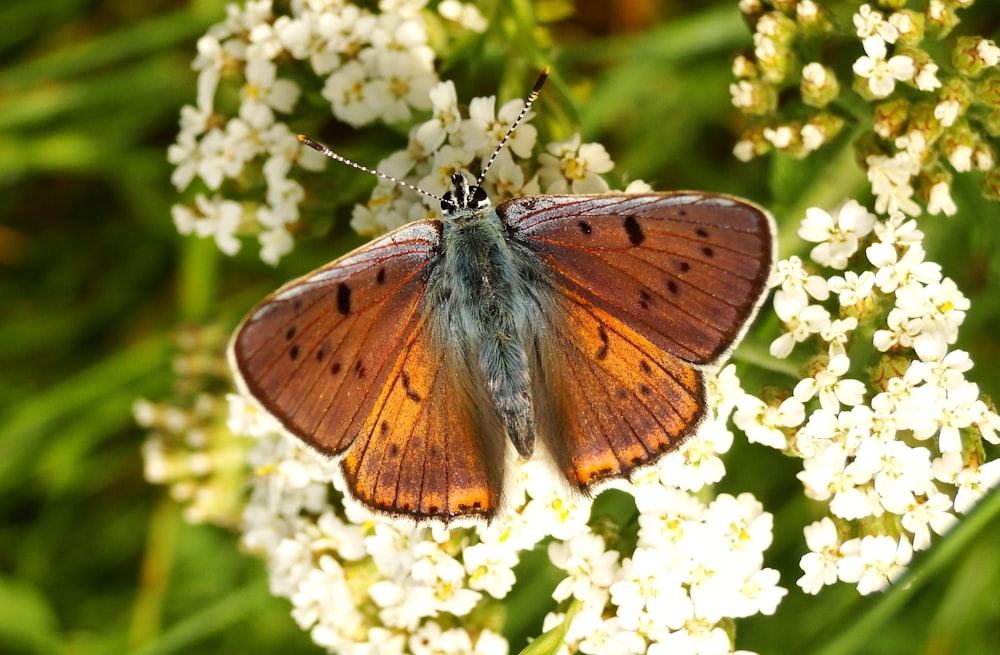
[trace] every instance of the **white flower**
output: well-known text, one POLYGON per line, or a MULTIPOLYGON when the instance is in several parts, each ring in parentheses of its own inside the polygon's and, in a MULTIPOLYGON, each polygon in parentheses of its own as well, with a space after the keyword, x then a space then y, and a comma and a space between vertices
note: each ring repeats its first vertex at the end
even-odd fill
POLYGON ((799 230, 799 236, 806 240, 820 243, 811 252, 812 259, 821 264, 839 269, 846 268, 849 258, 857 251, 859 239, 871 233, 876 217, 854 200, 850 200, 835 212, 836 218, 822 209, 814 207, 807 209, 799 230))
POLYGON ((210 199, 202 194, 198 194, 195 199, 195 210, 176 204, 172 209, 175 226, 180 234, 195 234, 200 237, 213 237, 220 250, 229 255, 233 255, 240 249, 240 243, 235 234, 242 221, 243 209, 240 204, 217 195, 210 199))
POLYGON ((464 3, 457 0, 443 0, 438 6, 438 12, 444 17, 458 23, 467 29, 476 32, 484 32, 488 26, 488 23, 474 4, 470 3, 464 3))
POLYGON ((832 276, 829 280, 829 290, 837 295, 840 306, 853 306, 869 300, 873 300, 873 292, 876 280, 875 275, 872 271, 865 270, 860 275, 852 271, 845 271, 843 276, 832 276))
POLYGON ((961 106, 956 100, 947 100, 939 103, 935 106, 934 113, 935 118, 938 119, 943 127, 948 127, 952 126, 958 117, 961 110, 961 106))
POLYGON ((920 161, 906 152, 901 152, 891 157, 880 155, 869 155, 866 159, 868 178, 876 198, 875 211, 880 214, 891 214, 899 210, 914 217, 920 213, 920 207, 913 199, 914 190, 909 181, 920 171, 920 161))
POLYGON ((916 70, 913 80, 917 88, 922 91, 932 91, 943 86, 937 76, 938 67, 934 62, 929 62, 919 66, 916 70))
POLYGON ((440 82, 429 91, 433 110, 432 118, 418 127, 415 133, 414 138, 425 151, 433 151, 440 147, 449 134, 454 134, 462 125, 462 118, 458 107, 457 94, 453 81, 440 82))
POLYGON ((973 152, 970 145, 960 144, 946 151, 949 162, 956 172, 969 172, 972 168, 972 156, 973 152))
POLYGON ((902 575, 912 558, 912 546, 906 538, 901 536, 898 541, 888 536, 866 536, 860 539, 852 539, 841 546, 842 558, 838 563, 838 572, 841 579, 846 582, 857 583, 858 590, 861 594, 866 595, 883 589, 902 575))
MULTIPOLYGON (((473 99, 469 106, 469 118, 462 123, 460 132, 463 143, 478 156, 485 158, 491 155, 504 137, 524 106, 524 100, 516 99, 506 102, 494 116, 495 100, 494 96, 473 99)), ((510 138, 505 148, 518 157, 529 158, 537 140, 537 129, 528 123, 533 114, 529 111, 510 138)))
POLYGON ((880 36, 875 35, 864 38, 863 45, 866 55, 859 58, 853 65, 853 70, 858 76, 868 79, 869 89, 875 97, 880 98, 888 96, 894 89, 896 81, 909 81, 913 79, 915 72, 914 64, 912 58, 902 55, 897 55, 887 59, 886 41, 880 36))
POLYGON ((950 194, 950 185, 944 180, 933 185, 930 191, 927 208, 927 212, 932 215, 943 213, 948 216, 954 216, 957 212, 957 208, 950 194))
POLYGON ((985 493, 1000 483, 1000 459, 995 459, 973 468, 964 466, 961 454, 956 452, 946 452, 932 463, 932 470, 936 479, 954 485, 958 489, 953 503, 955 511, 964 514, 970 511, 985 493))
MULTIPOLYGON (((912 288, 917 294, 923 285, 935 283, 941 279, 941 269, 938 263, 925 261, 925 252, 921 244, 911 244, 900 257, 896 247, 888 243, 882 242, 870 245, 866 251, 867 259, 878 268, 875 274, 875 284, 884 293, 893 293, 902 288, 912 288)), ((920 316, 910 312, 909 316, 920 316)))
POLYGON ((572 597, 578 600, 586 601, 595 594, 599 594, 613 583, 617 567, 618 553, 613 550, 605 550, 605 544, 602 538, 592 533, 582 533, 566 541, 554 541, 548 545, 548 556, 553 565, 567 572, 568 576, 558 584, 551 595, 557 602, 572 597))
POLYGON ((977 43, 976 50, 978 56, 987 67, 997 66, 1000 62, 1000 48, 992 40, 986 39, 982 39, 977 43))
POLYGON ((546 148, 547 152, 539 155, 540 168, 539 176, 545 186, 545 191, 550 194, 569 193, 601 193, 608 190, 608 185, 599 174, 609 172, 613 167, 613 163, 604 147, 596 143, 581 144, 580 134, 576 134, 568 140, 549 144, 546 148))
POLYGON ((952 507, 952 499, 944 493, 937 492, 925 500, 915 500, 910 506, 894 513, 902 514, 901 525, 913 535, 913 548, 918 551, 928 549, 931 544, 931 529, 935 534, 943 535, 957 523, 957 519, 950 511, 952 507))
POLYGON ((685 490, 694 491, 715 483, 725 476, 725 467, 718 455, 727 452, 732 445, 733 436, 726 426, 724 421, 709 419, 702 423, 696 436, 686 441, 680 449, 663 457, 657 464, 660 477, 664 482, 685 490))
POLYGON ((747 394, 740 398, 733 416, 734 424, 741 430, 745 432, 748 440, 752 443, 758 443, 778 449, 787 448, 787 438, 782 428, 798 427, 805 419, 805 409, 803 404, 793 397, 786 398, 776 407, 766 404, 755 396, 747 394))
POLYGON ((841 403, 850 406, 862 403, 866 387, 859 380, 841 379, 850 366, 850 359, 845 355, 841 354, 830 358, 827 364, 818 370, 813 377, 804 378, 797 383, 793 392, 794 397, 799 401, 804 403, 818 395, 822 407, 828 411, 837 412, 841 403))
POLYGON ((240 117, 255 128, 263 128, 269 126, 274 120, 273 110, 290 114, 300 94, 299 86, 288 79, 277 79, 277 66, 270 61, 262 59, 253 59, 248 61, 245 69, 246 83, 242 90, 242 103, 240 107, 240 117))
POLYGON ((892 22, 884 20, 884 15, 867 4, 863 4, 852 18, 857 37, 864 40, 870 37, 876 37, 888 43, 894 43, 898 37, 898 31, 896 25, 892 22))
POLYGON ((637 547, 630 558, 625 558, 617 575, 617 580, 610 585, 611 601, 617 608, 616 612, 624 628, 638 630, 645 614, 654 617, 672 630, 683 628, 684 622, 693 616, 693 606, 679 574, 671 569, 669 560, 658 549, 637 547))
POLYGON ((355 126, 359 126, 374 120, 377 114, 369 102, 369 83, 364 65, 357 61, 349 61, 334 72, 327 78, 321 95, 331 103, 333 113, 337 118, 355 126))
POLYGON ((509 545, 494 543, 479 543, 465 548, 462 552, 463 563, 468 574, 469 586, 473 589, 485 591, 495 598, 504 598, 514 585, 515 579, 513 567, 519 562, 515 552, 509 545))
POLYGON ((800 557, 800 567, 804 573, 796 582, 806 593, 817 594, 823 586, 834 584, 838 578, 837 564, 839 560, 839 540, 834 522, 828 516, 805 527, 803 531, 809 552, 800 557))

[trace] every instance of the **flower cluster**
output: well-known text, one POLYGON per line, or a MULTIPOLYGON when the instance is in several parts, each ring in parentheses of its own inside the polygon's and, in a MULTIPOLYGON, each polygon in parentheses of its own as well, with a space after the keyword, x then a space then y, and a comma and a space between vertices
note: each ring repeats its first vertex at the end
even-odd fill
POLYGON ((139 398, 132 407, 136 423, 150 432, 142 447, 146 479, 152 483, 168 485, 172 498, 185 507, 184 516, 188 522, 235 526, 240 523, 243 508, 247 453, 253 442, 226 427, 230 408, 223 396, 230 383, 229 371, 222 352, 229 334, 217 327, 179 330, 175 340, 179 351, 172 364, 177 377, 173 397, 162 403, 139 398))
POLYGON ((879 3, 895 10, 884 12, 864 3, 850 17, 850 25, 835 22, 845 12, 812 0, 792 2, 741 0, 740 8, 755 27, 753 55, 740 55, 732 67, 737 81, 731 85, 732 103, 752 119, 733 152, 744 161, 776 149, 801 158, 829 143, 849 123, 872 125, 855 143, 877 200, 876 210, 883 215, 899 210, 912 217, 923 213, 953 215, 957 210, 951 195, 952 173, 981 172, 985 195, 1000 200, 1000 178, 995 165, 995 151, 1000 133, 1000 47, 987 38, 968 36, 949 38, 959 20, 957 9, 973 3, 929 0, 920 11, 903 8, 906 2, 879 3), (847 68, 838 60, 808 60, 817 53, 855 52, 852 80, 839 80, 835 71, 847 68), (843 95, 846 86, 872 106, 867 116, 843 95), (950 61, 935 59, 930 53, 941 50, 934 41, 944 41, 950 51, 950 61), (831 48, 831 42, 845 37, 856 46, 831 48))
MULTIPOLYGON (((242 236, 258 238, 261 258, 272 265, 291 250, 306 193, 298 178, 299 170, 321 170, 326 161, 317 153, 299 143, 294 132, 277 117, 294 111, 305 83, 322 86, 321 94, 335 118, 355 126, 379 120, 392 123, 406 123, 416 111, 430 109, 429 89, 438 82, 429 41, 427 0, 382 0, 376 13, 341 0, 300 0, 289 3, 287 14, 278 14, 270 0, 251 0, 244 5, 228 4, 228 18, 199 39, 194 67, 198 74, 197 104, 182 108, 178 138, 167 154, 175 168, 171 181, 182 192, 197 182, 193 202, 173 207, 175 225, 181 233, 214 238, 220 249, 231 256, 240 248, 242 236)), ((446 0, 437 8, 454 32, 485 29, 483 18, 472 4, 446 0)))
POLYGON ((733 420, 751 439, 803 460, 799 476, 807 497, 827 504, 829 515, 805 529, 809 553, 802 557, 799 585, 810 594, 839 580, 856 584, 861 594, 881 590, 904 570, 914 551, 929 548, 933 534, 941 535, 990 488, 1000 482, 1000 460, 986 461, 982 442, 999 443, 1000 416, 980 398, 979 387, 964 376, 973 367, 968 353, 953 348, 969 302, 936 263, 927 261, 918 224, 898 210, 880 219, 852 200, 831 213, 811 208, 802 221, 799 236, 816 244, 811 253, 813 271, 798 256, 779 262, 772 283, 776 288, 774 309, 786 329, 770 346, 774 357, 787 357, 799 343, 816 343, 819 352, 803 364, 801 379, 790 389, 767 389, 763 399, 748 394, 739 403, 733 420), (862 352, 881 353, 865 375, 862 352))
POLYGON ((291 599, 294 619, 330 652, 354 652, 361 644, 378 643, 385 653, 508 653, 508 643, 500 634, 504 613, 502 603, 518 582, 514 570, 523 553, 546 541, 550 565, 565 574, 552 593, 553 609, 545 618, 544 630, 564 627, 567 653, 730 653, 733 649, 730 631, 733 618, 772 613, 786 592, 778 584, 777 571, 763 567, 763 552, 771 543, 772 518, 751 494, 720 495, 706 503, 693 494, 725 475, 719 456, 733 441, 725 423, 740 389, 731 365, 712 381, 711 416, 697 437, 631 482, 618 484, 634 496, 639 533, 631 538, 601 529, 591 515, 592 501, 570 491, 547 462, 537 458, 517 464, 513 488, 507 490, 509 509, 489 524, 461 527, 413 523, 376 516, 344 497, 338 465, 279 432, 276 425, 237 396, 231 396, 232 428, 259 439, 249 458, 256 472, 245 516, 244 544, 267 559, 274 593, 291 599))

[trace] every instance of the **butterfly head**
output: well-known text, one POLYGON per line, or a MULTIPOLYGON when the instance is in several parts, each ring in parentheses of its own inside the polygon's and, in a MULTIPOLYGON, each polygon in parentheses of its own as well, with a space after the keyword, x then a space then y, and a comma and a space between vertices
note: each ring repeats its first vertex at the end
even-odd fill
POLYGON ((441 197, 441 207, 443 214, 446 218, 451 218, 464 211, 479 212, 490 208, 491 203, 486 193, 481 186, 471 186, 461 172, 456 172, 451 175, 452 188, 441 197))

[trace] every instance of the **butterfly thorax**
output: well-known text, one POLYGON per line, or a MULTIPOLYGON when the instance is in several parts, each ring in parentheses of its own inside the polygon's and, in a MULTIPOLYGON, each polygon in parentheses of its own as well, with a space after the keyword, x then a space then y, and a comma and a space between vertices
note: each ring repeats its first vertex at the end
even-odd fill
POLYGON ((438 329, 447 332, 447 343, 457 361, 467 368, 472 385, 484 386, 509 437, 520 455, 527 458, 532 452, 535 432, 531 393, 531 383, 526 346, 534 341, 534 329, 529 319, 534 305, 523 274, 525 266, 524 255, 510 240, 507 230, 480 187, 469 188, 464 179, 457 175, 452 178, 456 185, 441 202, 444 213, 441 258, 427 295, 428 309, 433 308, 438 329))

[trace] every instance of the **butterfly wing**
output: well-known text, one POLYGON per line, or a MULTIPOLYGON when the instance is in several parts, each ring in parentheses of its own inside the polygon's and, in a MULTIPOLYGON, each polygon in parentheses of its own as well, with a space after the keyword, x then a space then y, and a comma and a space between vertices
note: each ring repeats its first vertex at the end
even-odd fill
POLYGON ((344 476, 352 495, 377 510, 397 514, 450 517, 462 511, 488 513, 496 507, 500 491, 498 460, 483 459, 477 427, 491 420, 479 412, 455 373, 445 373, 447 352, 429 327, 424 298, 440 245, 440 223, 423 221, 407 225, 279 289, 254 308, 234 334, 229 357, 239 385, 294 435, 325 454, 342 456, 344 476))
POLYGON ((545 197, 512 200, 497 209, 517 239, 543 261, 550 277, 551 311, 537 345, 535 405, 539 415, 539 434, 571 482, 585 489, 607 478, 624 476, 679 445, 694 430, 704 414, 705 394, 702 367, 717 363, 737 341, 760 304, 773 259, 772 227, 767 213, 750 203, 722 196, 694 193, 545 197))

